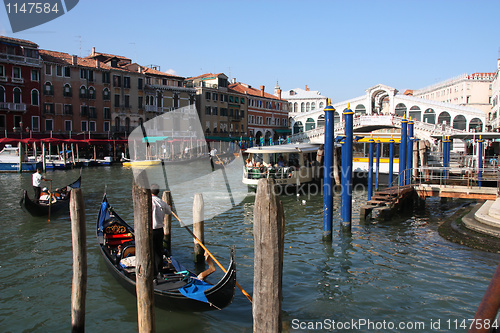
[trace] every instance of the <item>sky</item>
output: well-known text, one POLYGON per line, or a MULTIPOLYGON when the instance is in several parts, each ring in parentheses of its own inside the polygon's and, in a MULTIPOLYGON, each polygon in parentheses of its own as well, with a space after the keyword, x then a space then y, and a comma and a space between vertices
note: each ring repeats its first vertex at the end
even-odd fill
POLYGON ((277 81, 282 90, 308 87, 331 99, 335 103, 364 95, 366 89, 381 83, 397 89, 402 93, 407 89, 419 89, 466 73, 495 72, 500 54, 500 29, 497 24, 500 5, 499 0, 407 0, 391 1, 381 0, 309 1, 281 0, 244 0, 181 1, 81 0, 72 10, 54 20, 24 31, 13 33, 7 16, 6 7, 0 7, 0 35, 29 40, 38 44, 40 48, 83 56, 89 55, 93 46, 99 52, 125 56, 144 66, 157 65, 163 71, 186 77, 195 76, 205 73, 224 73, 229 77, 256 87, 265 86, 266 92, 273 93, 277 81))

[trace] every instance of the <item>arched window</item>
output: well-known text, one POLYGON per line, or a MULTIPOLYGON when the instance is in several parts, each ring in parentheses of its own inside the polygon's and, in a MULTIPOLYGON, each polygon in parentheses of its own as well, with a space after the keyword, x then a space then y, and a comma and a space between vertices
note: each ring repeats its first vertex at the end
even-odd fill
POLYGON ((402 117, 406 115, 407 108, 405 104, 401 103, 400 103, 396 105, 395 111, 395 115, 398 116, 402 117))
POLYGON ((39 106, 39 94, 38 90, 34 89, 31 92, 31 104, 34 106, 39 106))
POLYGON ((88 90, 88 98, 90 99, 94 99, 96 98, 95 94, 95 90, 94 87, 89 87, 88 90))
POLYGON ((71 84, 66 83, 64 86, 63 91, 63 96, 67 97, 71 97, 72 95, 72 89, 70 85, 71 84))
POLYGON ((301 104, 301 112, 305 112, 305 104, 303 101, 301 104))
POLYGON ((469 123, 469 132, 473 130, 475 130, 475 132, 482 132, 483 128, 483 122, 478 118, 473 118, 469 123))
POLYGON ((316 107, 316 103, 314 102, 312 102, 311 105, 311 110, 314 111, 316 107))
POLYGON ((117 117, 115 119, 115 131, 118 132, 120 131, 121 123, 120 119, 121 118, 117 117))
POLYGON ((446 125, 450 125, 451 123, 451 117, 449 113, 445 111, 444 111, 440 113, 438 119, 438 124, 441 124, 445 123, 446 125))
POLYGON ((308 101, 306 104, 306 112, 309 112, 310 110, 310 104, 308 101))
POLYGON ((437 123, 436 122, 436 115, 435 111, 431 108, 429 108, 424 111, 423 121, 426 123, 433 124, 437 123))
POLYGON ((85 86, 83 84, 80 88, 79 93, 80 98, 87 98, 87 90, 85 86))
POLYGON ((52 95, 54 94, 53 85, 52 86, 51 82, 46 82, 44 85, 44 94, 47 95, 52 95))
POLYGON ((409 115, 410 117, 415 120, 420 121, 421 119, 421 109, 417 106, 413 106, 410 108, 409 115))
POLYGON ((299 121, 295 123, 293 127, 293 134, 299 133, 303 132, 303 126, 302 122, 299 121))
POLYGON ((317 126, 318 128, 326 126, 325 125, 325 118, 324 114, 323 114, 319 116, 317 122, 317 126))
POLYGON ((337 123, 341 122, 340 121, 340 116, 337 110, 336 112, 335 110, 334 115, 334 124, 337 123))
POLYGON ((466 118, 462 115, 458 115, 454 118, 453 123, 453 127, 454 129, 465 130, 466 128, 466 118))
POLYGON ((0 102, 6 102, 5 95, 5 88, 2 86, 0 86, 0 102))
POLYGON ((364 105, 362 104, 358 104, 355 109, 355 115, 357 115, 361 116, 366 115, 366 109, 364 105))
POLYGON ((104 88, 103 91, 103 100, 110 100, 110 90, 108 88, 104 88))
POLYGON ((325 108, 324 107, 324 102, 320 102, 319 107, 321 109, 325 108))
POLYGON ((307 131, 314 129, 315 129, 315 122, 312 118, 308 118, 306 122, 305 129, 307 131))
POLYGON ((22 98, 21 100, 22 93, 21 89, 19 87, 15 87, 13 90, 13 102, 16 103, 22 103, 22 98))

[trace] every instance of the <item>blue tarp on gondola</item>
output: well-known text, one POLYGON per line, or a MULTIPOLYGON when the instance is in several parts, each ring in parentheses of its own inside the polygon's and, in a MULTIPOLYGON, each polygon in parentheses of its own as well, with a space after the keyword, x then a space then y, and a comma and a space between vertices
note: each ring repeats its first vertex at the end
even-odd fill
POLYGON ((179 288, 179 291, 185 296, 189 298, 204 302, 209 303, 204 293, 205 290, 209 289, 214 286, 203 281, 196 279, 193 278, 187 285, 181 288, 179 288))

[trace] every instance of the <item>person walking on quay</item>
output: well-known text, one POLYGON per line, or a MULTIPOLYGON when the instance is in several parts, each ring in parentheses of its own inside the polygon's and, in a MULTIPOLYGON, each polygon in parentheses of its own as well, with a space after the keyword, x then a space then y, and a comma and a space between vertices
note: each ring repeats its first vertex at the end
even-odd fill
POLYGON ((163 254, 164 250, 163 247, 164 229, 163 231, 164 223, 164 219, 166 214, 173 214, 168 204, 163 201, 158 195, 160 191, 158 184, 151 184, 152 204, 152 209, 153 231, 153 241, 154 277, 156 280, 163 266, 163 254))
POLYGON ((32 183, 34 191, 34 202, 38 204, 42 188, 41 187, 41 182, 44 181, 52 181, 52 179, 47 179, 42 176, 40 167, 39 169, 38 167, 36 171, 32 176, 32 183))

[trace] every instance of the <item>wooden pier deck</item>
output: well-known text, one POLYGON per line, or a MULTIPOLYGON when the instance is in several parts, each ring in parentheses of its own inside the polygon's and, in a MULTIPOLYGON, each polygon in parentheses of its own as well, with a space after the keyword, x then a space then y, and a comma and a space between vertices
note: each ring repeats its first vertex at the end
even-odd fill
POLYGON ((414 185, 415 190, 419 196, 419 197, 424 198, 432 196, 438 197, 457 198, 477 199, 484 200, 496 200, 498 196, 498 189, 495 187, 462 186, 456 185, 449 185, 427 184, 421 184, 419 185, 414 185))

